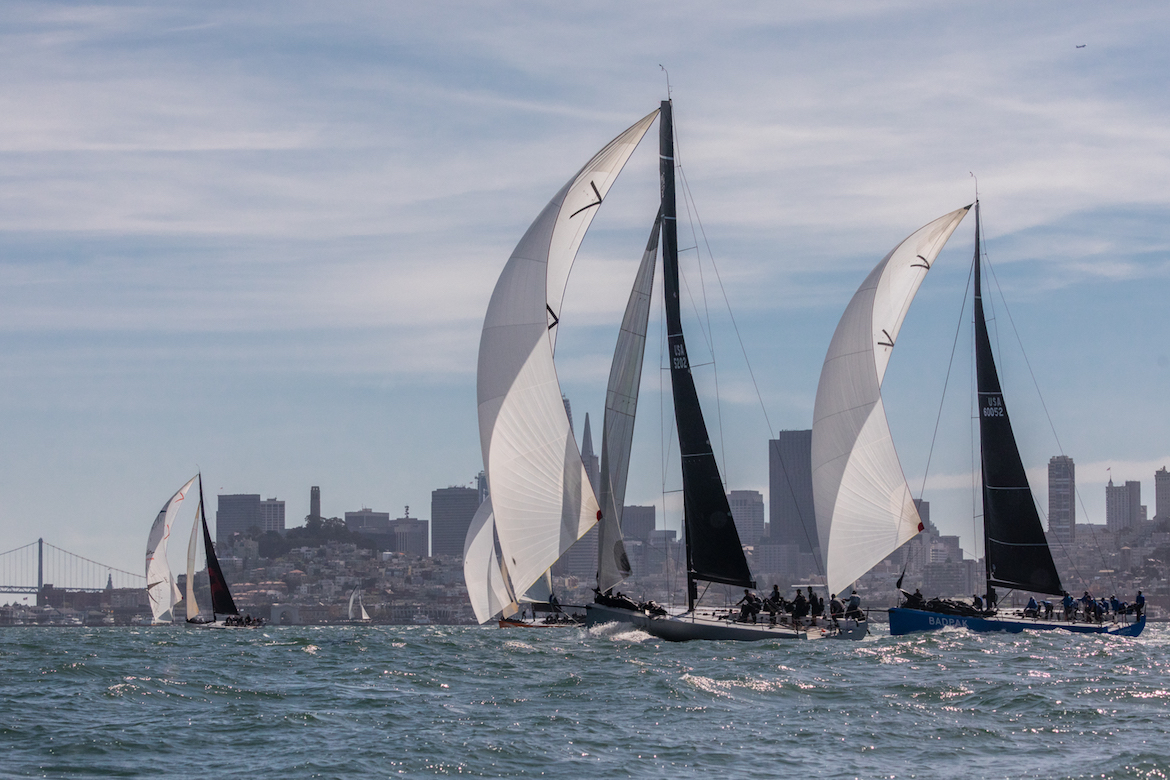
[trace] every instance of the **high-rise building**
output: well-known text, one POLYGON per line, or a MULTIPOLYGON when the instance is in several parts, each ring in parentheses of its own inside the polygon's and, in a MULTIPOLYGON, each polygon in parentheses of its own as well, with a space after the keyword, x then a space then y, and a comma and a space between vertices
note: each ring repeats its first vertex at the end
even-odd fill
POLYGON ((358 512, 344 512, 344 522, 347 529, 351 532, 379 538, 379 542, 385 544, 389 547, 390 519, 388 512, 377 512, 364 506, 358 512))
POLYGON ((1170 475, 1165 466, 1155 472, 1155 520, 1170 519, 1170 475))
POLYGON ((731 511, 739 536, 742 545, 755 545, 763 535, 765 517, 763 497, 759 491, 751 490, 737 490, 728 492, 728 500, 731 511))
POLYGON ((321 513, 320 490, 319 486, 312 486, 310 496, 310 510, 309 517, 317 520, 321 519, 321 513))
POLYGON ((1123 485, 1114 486, 1111 476, 1106 489, 1106 524, 1109 530, 1114 532, 1135 527, 1140 524, 1141 503, 1140 494, 1140 481, 1128 481, 1123 485))
POLYGON ((260 508, 261 499, 259 494, 233 494, 217 496, 216 527, 216 546, 227 544, 232 535, 238 533, 245 534, 262 527, 260 508))
POLYGON ((478 498, 480 504, 488 497, 489 493, 488 483, 485 472, 482 469, 476 477, 476 482, 478 493, 478 498))
POLYGON ((599 472, 599 460, 593 449, 589 414, 586 413, 582 438, 581 455, 586 472, 595 491, 600 491, 599 472))
POLYGON ((930 502, 922 499, 913 499, 913 502, 919 514, 920 520, 924 526, 924 531, 937 536, 938 531, 931 521, 930 502))
POLYGON ((283 535, 285 531, 285 501, 274 498, 259 502, 259 527, 262 532, 272 531, 283 535))
POLYGON ((1048 532, 1055 540, 1064 544, 1075 543, 1076 514, 1075 509, 1075 464, 1071 457, 1061 455, 1050 458, 1048 469, 1048 532))
POLYGON ((472 487, 449 487, 432 491, 431 515, 432 551, 433 556, 462 556, 467 533, 472 520, 480 504, 480 490, 472 487))
POLYGON ((796 544, 802 553, 813 553, 819 550, 816 522, 814 511, 811 471, 811 430, 779 431, 779 438, 769 441, 769 475, 770 503, 769 510, 770 544, 796 544))
POLYGON ((653 504, 648 506, 632 505, 623 506, 622 523, 622 534, 625 539, 640 541, 647 541, 654 530, 656 525, 656 508, 653 504))
POLYGON ((429 557, 429 522, 418 518, 410 518, 409 513, 409 506, 405 506, 404 517, 390 521, 390 531, 393 541, 393 551, 425 557, 429 557))

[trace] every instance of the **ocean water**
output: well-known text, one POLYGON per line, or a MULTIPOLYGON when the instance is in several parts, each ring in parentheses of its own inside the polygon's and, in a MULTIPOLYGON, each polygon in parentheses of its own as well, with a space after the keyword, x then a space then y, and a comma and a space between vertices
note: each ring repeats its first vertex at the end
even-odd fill
POLYGON ((511 629, 455 627, 275 627, 258 630, 215 631, 179 628, 0 628, 0 777, 318 777, 773 778, 795 776, 889 778, 1056 777, 1165 778, 1170 771, 1170 628, 1152 625, 1141 638, 1086 637, 1054 632, 1008 636, 949 631, 899 638, 880 635, 861 642, 663 643, 639 632, 619 629, 511 629))

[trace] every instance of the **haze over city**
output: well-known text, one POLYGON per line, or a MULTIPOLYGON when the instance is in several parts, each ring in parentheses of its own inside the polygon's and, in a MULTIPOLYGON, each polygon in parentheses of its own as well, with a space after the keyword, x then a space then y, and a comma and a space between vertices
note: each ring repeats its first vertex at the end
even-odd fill
MULTIPOLYGON (((309 486, 320 485, 325 516, 371 507, 426 518, 432 489, 471 482, 482 467, 476 415, 475 366, 482 317, 498 273, 531 220, 578 166, 666 95, 666 66, 675 106, 679 154, 720 277, 683 267, 696 304, 688 324, 697 365, 708 317, 719 364, 718 413, 713 374, 697 372, 710 420, 722 421, 718 454, 730 489, 768 491, 767 439, 811 424, 817 376, 838 317, 865 275, 900 239, 975 197, 976 178, 983 209, 1001 375, 1025 464, 1042 507, 1046 501, 1047 460, 1060 452, 1074 457, 1082 500, 1077 522, 1105 523, 1104 482, 1142 480, 1144 501, 1153 504, 1153 471, 1170 463, 1170 346, 1163 311, 1170 276, 1170 102, 1164 80, 1169 9, 1154 3, 954 6, 939 3, 740 4, 731 9, 672 2, 672 19, 659 6, 9 4, 0 9, 0 527, 7 549, 40 538, 130 571, 140 571, 146 532, 163 501, 202 468, 212 518, 216 493, 257 493, 287 500, 289 526, 309 513, 309 486), (723 285, 751 363, 750 375, 724 308, 723 285)), ((968 555, 980 553, 972 531, 969 306, 962 316, 974 221, 965 220, 934 266, 899 336, 884 401, 908 479, 916 492, 922 483, 957 325, 960 337, 924 495, 942 532, 961 536, 968 555)), ((586 411, 598 436, 610 355, 626 294, 657 206, 657 158, 653 143, 643 143, 607 198, 583 246, 568 288, 556 356, 579 434, 586 411)), ((664 505, 663 491, 677 487, 677 466, 663 470, 657 311, 654 310, 627 503, 664 505)), ((668 527, 678 527, 670 493, 665 498, 668 527)))

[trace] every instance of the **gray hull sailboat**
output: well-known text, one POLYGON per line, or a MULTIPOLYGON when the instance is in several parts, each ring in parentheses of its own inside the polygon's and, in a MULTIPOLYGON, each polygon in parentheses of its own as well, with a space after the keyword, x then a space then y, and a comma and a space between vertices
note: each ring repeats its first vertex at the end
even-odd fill
MULTIPOLYGON (((755 586, 730 509, 694 383, 681 322, 672 102, 663 100, 659 113, 659 138, 661 197, 656 232, 660 231, 664 278, 664 296, 672 393, 682 470, 684 525, 687 579, 687 607, 685 613, 671 614, 653 604, 641 605, 606 592, 605 582, 599 578, 599 591, 594 604, 586 605, 587 624, 594 625, 610 622, 627 623, 670 642, 700 639, 745 641, 818 638, 825 634, 825 628, 787 625, 766 620, 758 623, 737 623, 728 610, 700 609, 698 583, 718 583, 751 589, 755 586)), ((606 507, 620 520, 620 503, 606 507)), ((646 251, 653 256, 654 234, 646 251)), ((611 371, 611 395, 615 372, 611 371)), ((610 410, 607 405, 607 434, 610 410)), ((619 339, 618 355, 623 350, 619 339)))

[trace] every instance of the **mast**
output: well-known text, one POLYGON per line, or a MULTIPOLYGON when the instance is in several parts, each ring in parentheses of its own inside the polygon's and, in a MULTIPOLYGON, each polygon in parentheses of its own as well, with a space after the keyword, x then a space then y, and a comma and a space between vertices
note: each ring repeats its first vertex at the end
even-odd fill
POLYGON ((976 229, 974 267, 975 350, 980 430, 986 578, 988 585, 1058 595, 1064 592, 1047 543, 1010 423, 989 339, 981 292, 981 228, 979 204, 976 200, 976 229))
POLYGON ((671 101, 664 100, 660 110, 660 172, 664 290, 672 390, 682 465, 685 540, 687 556, 688 611, 693 611, 697 595, 696 581, 718 582, 749 588, 755 587, 731 513, 710 442, 691 372, 681 325, 672 111, 671 101))

